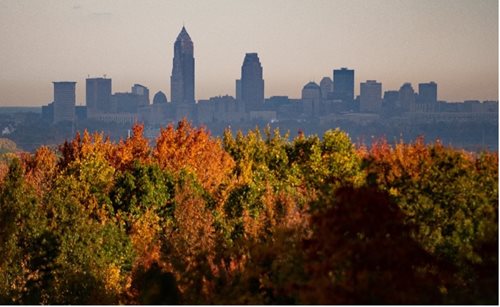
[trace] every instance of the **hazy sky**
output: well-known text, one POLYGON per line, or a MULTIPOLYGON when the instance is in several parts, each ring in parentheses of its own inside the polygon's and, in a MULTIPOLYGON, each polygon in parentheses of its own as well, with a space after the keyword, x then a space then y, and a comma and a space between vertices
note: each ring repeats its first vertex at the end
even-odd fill
POLYGON ((438 82, 438 99, 453 101, 498 99, 498 0, 300 0, 205 1, 125 0, 39 0, 0 0, 0 105, 43 105, 53 100, 53 81, 77 81, 77 104, 85 103, 85 79, 89 76, 101 76, 105 74, 113 80, 113 92, 126 92, 135 82, 150 87, 151 98, 159 89, 165 92, 170 102, 170 80, 174 42, 184 23, 194 43, 196 100, 218 95, 235 94, 235 80, 240 77, 245 52, 258 52, 263 68, 265 84, 265 96, 282 95, 299 98, 303 85, 312 80, 319 83, 323 76, 331 76, 334 68, 347 67, 355 69, 356 94, 359 94, 359 83, 371 78, 382 82, 383 90, 399 89, 402 83, 411 82, 417 91, 419 82, 438 82))

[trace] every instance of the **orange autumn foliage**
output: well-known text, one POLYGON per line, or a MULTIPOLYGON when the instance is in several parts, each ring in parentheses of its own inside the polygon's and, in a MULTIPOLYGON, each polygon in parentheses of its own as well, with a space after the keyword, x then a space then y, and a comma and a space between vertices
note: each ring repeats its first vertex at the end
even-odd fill
POLYGON ((374 142, 369 150, 363 147, 358 150, 358 154, 362 157, 370 161, 370 166, 367 171, 377 174, 377 184, 389 184, 405 178, 409 178, 414 181, 423 180, 428 173, 432 166, 439 157, 443 157, 450 154, 460 158, 457 162, 461 164, 455 167, 469 168, 475 159, 472 154, 447 147, 445 147, 438 139, 433 145, 426 145, 423 137, 419 137, 412 143, 406 144, 402 141, 392 146, 385 139, 381 139, 374 142))
POLYGON ((422 137, 421 137, 416 140, 414 144, 397 143, 393 149, 385 139, 376 142, 372 146, 371 154, 373 159, 376 161, 382 161, 387 164, 386 180, 391 181, 404 175, 407 175, 413 178, 418 177, 422 171, 427 168, 426 162, 431 161, 429 158, 430 153, 427 146, 426 146, 422 137))
POLYGON ((233 160, 228 153, 224 151, 219 140, 211 139, 209 133, 203 128, 193 128, 185 119, 178 124, 177 129, 171 125, 161 129, 153 154, 162 169, 167 169, 175 173, 183 169, 191 171, 196 175, 199 181, 206 190, 213 193, 221 183, 225 182, 232 170, 235 164, 233 160))
POLYGON ((59 148, 62 157, 59 161, 59 167, 64 168, 74 161, 80 161, 92 155, 102 155, 107 158, 108 158, 112 155, 113 145, 108 138, 104 138, 104 133, 95 133, 91 134, 86 130, 85 130, 82 137, 78 131, 73 140, 64 142, 59 148))
POLYGON ((48 147, 42 146, 32 155, 27 155, 23 157, 23 162, 25 169, 25 174, 27 182, 32 185, 39 194, 45 192, 49 190, 51 186, 51 182, 56 174, 57 170, 57 157, 55 153, 50 149, 48 147))
POLYGON ((7 175, 9 169, 9 165, 6 162, 0 161, 0 184, 2 184, 6 175, 7 175))
POLYGON ((135 268, 140 267, 148 268, 154 263, 160 261, 160 252, 161 244, 159 240, 159 234, 161 230, 159 222, 159 217, 150 210, 147 210, 138 220, 133 223, 130 233, 130 238, 135 251, 137 255, 137 259, 135 263, 135 268))
POLYGON ((137 160, 143 163, 147 163, 150 159, 150 151, 149 142, 144 136, 144 124, 136 124, 132 128, 132 136, 124 141, 122 139, 116 146, 112 156, 112 164, 118 169, 123 170, 130 166, 133 162, 133 161, 137 160))

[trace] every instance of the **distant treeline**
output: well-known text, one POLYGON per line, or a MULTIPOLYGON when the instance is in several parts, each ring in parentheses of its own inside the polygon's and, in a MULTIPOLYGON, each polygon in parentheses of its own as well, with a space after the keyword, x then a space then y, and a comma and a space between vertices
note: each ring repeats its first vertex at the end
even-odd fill
POLYGON ((195 128, 184 121, 162 129, 153 145, 143 135, 143 126, 135 124, 131 137, 119 142, 112 142, 101 134, 78 134, 55 150, 40 146, 33 154, 14 154, 0 164, 0 304, 492 304, 498 304, 498 154, 491 152, 472 154, 436 143, 426 144, 421 137, 410 143, 391 144, 381 138, 369 146, 354 146, 346 133, 340 130, 328 130, 320 137, 300 134, 290 142, 288 136, 269 129, 233 133, 227 129, 221 138, 213 138, 204 128, 195 128))

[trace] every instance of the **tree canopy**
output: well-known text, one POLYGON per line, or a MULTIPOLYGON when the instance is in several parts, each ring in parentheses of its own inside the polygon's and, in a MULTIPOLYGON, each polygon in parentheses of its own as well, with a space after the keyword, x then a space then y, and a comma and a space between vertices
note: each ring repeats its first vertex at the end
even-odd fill
POLYGON ((185 120, 161 129, 155 141, 145 138, 142 125, 135 124, 130 138, 113 143, 102 134, 78 134, 55 149, 40 147, 34 153, 15 154, 0 163, 0 304, 498 304, 498 154, 494 152, 469 153, 436 143, 426 144, 422 138, 392 146, 382 139, 369 145, 355 146, 346 133, 338 129, 326 131, 322 136, 300 134, 291 140, 288 134, 267 128, 232 134, 228 129, 220 140, 212 137, 206 129, 193 127, 185 120))

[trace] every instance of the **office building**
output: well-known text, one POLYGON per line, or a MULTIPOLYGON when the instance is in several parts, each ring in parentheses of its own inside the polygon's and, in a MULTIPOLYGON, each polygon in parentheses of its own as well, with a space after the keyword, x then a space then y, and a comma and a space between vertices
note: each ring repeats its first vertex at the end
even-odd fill
POLYGON ((146 87, 142 85, 138 84, 134 84, 131 89, 132 94, 138 95, 139 107, 146 106, 150 104, 149 95, 149 89, 146 87))
POLYGON ((53 102, 46 105, 42 106, 42 111, 41 116, 42 120, 46 122, 47 123, 52 123, 54 122, 53 105, 54 105, 53 102))
POLYGON ((87 107, 85 106, 81 106, 81 105, 79 106, 75 106, 75 120, 78 121, 83 121, 87 119, 87 107))
POLYGON ((241 95, 242 90, 241 85, 242 87, 241 82, 241 80, 239 79, 237 80, 236 81, 236 91, 235 89, 236 99, 238 100, 242 100, 241 95))
POLYGON ((414 110, 415 106, 415 93, 413 88, 411 84, 407 82, 402 85, 399 91, 399 99, 400 108, 402 112, 409 112, 414 110))
POLYGON ((173 103, 183 105, 195 105, 195 76, 194 78, 195 70, 195 65, 193 49, 193 43, 184 26, 182 29, 177 38, 174 44, 174 52, 173 65, 171 79, 171 99, 173 103))
POLYGON ((302 96, 303 114, 308 117, 317 117, 321 115, 321 90, 319 85, 311 81, 304 86, 302 90, 302 96))
POLYGON ((127 92, 117 92, 112 95, 111 100, 112 107, 113 113, 138 113, 138 108, 142 106, 142 96, 133 93, 127 92))
POLYGON ((323 100, 326 100, 331 92, 333 92, 333 83, 332 79, 328 77, 324 77, 320 82, 321 94, 323 100))
POLYGON ((400 110, 399 99, 399 91, 392 90, 390 91, 385 91, 384 94, 382 104, 383 113, 388 116, 393 116, 398 115, 400 110))
POLYGON ((241 100, 243 100, 247 112, 261 110, 264 102, 264 90, 263 69, 257 53, 246 53, 241 70, 241 100))
POLYGON ((337 69, 333 71, 333 84, 334 98, 344 100, 342 101, 350 102, 354 100, 354 70, 349 69, 345 68, 340 68, 342 69, 337 69))
POLYGON ((437 84, 434 82, 427 83, 419 83, 419 92, 417 98, 417 111, 424 112, 434 112, 437 107, 437 84))
POLYGON ((237 100, 231 96, 226 95, 224 96, 211 97, 209 100, 200 100, 197 105, 198 109, 198 122, 203 124, 214 123, 236 123, 244 121, 246 116, 242 102, 237 100))
POLYGON ((62 122, 66 121, 73 122, 75 117, 75 90, 76 82, 53 82, 54 88, 53 116, 54 123, 62 122))
POLYGON ((368 80, 364 83, 360 83, 360 112, 365 113, 378 113, 381 111, 382 103, 382 84, 374 80, 368 80))
POLYGON ((112 112, 111 102, 112 88, 112 83, 111 79, 105 78, 87 78, 86 81, 86 94, 87 116, 91 118, 98 114, 103 113, 107 113, 112 112))

